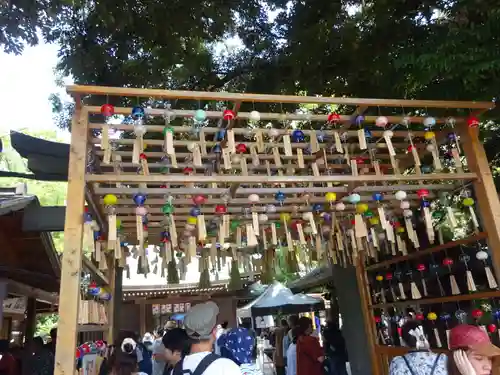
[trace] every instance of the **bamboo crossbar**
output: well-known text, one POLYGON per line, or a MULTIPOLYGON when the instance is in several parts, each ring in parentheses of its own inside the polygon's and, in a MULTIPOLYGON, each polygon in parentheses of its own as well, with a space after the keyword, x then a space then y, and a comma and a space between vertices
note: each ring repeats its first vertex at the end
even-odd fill
MULTIPOLYGON (((277 121, 293 121, 316 122, 326 122, 328 118, 328 114, 306 114, 290 113, 268 112, 260 112, 260 120, 277 121)), ((422 116, 386 116, 388 120, 391 124, 399 124, 404 118, 411 123, 420 124, 427 118, 422 116)), ((182 110, 174 109, 170 111, 177 117, 186 118, 193 118, 196 110, 182 110)), ((166 110, 156 108, 145 108, 145 114, 152 116, 163 116, 166 110)), ((207 119, 217 119, 222 118, 223 113, 219 111, 205 111, 207 119)), ((115 113, 121 115, 130 115, 132 108, 127 107, 115 107, 115 113)), ((340 115, 339 123, 351 123, 353 119, 353 115, 340 115)), ((238 112, 237 119, 248 120, 250 117, 250 112, 238 112)), ((364 123, 374 123, 379 116, 364 116, 364 123)), ((100 107, 92 106, 87 106, 88 113, 100 113, 100 107)), ((162 131, 164 127, 152 125, 148 125, 148 129, 162 131)), ((117 129, 123 128, 123 130, 130 129, 130 125, 116 125, 117 129)), ((446 118, 436 118, 436 123, 443 124, 446 122, 446 118)), ((89 128, 101 128, 103 124, 89 124, 89 128)), ((240 134, 246 129, 240 128, 234 128, 240 134)), ((457 117, 455 121, 464 121, 464 118, 457 117)))
MULTIPOLYGON (((411 185, 397 184, 399 185, 379 186, 358 186, 351 189, 345 186, 321 187, 306 187, 295 188, 286 187, 278 189, 286 194, 318 193, 336 192, 334 193, 367 192, 392 192, 400 190, 407 191, 415 191, 419 189, 426 189, 430 191, 451 191, 463 185, 457 184, 425 184, 411 185)), ((150 187, 146 188, 122 187, 99 187, 95 189, 95 195, 102 196, 108 194, 133 195, 139 193, 145 193, 149 195, 163 195, 170 194, 174 196, 179 195, 203 194, 210 195, 222 195, 229 192, 229 188, 189 188, 185 187, 179 188, 171 187, 167 190, 164 188, 154 188, 150 187)), ((262 194, 276 194, 277 188, 250 188, 240 187, 235 194, 239 195, 262 194)))
MULTIPOLYGON (((164 125, 149 125, 144 125, 148 132, 157 132, 159 133, 164 131, 164 125)), ((188 133, 192 132, 192 127, 182 126, 174 126, 172 129, 174 133, 188 133)), ((109 124, 110 127, 117 130, 128 131, 132 130, 132 125, 122 124, 109 124)), ((408 137, 408 130, 393 130, 394 138, 404 138, 408 137)), ((217 127, 205 127, 201 129, 206 134, 214 134, 220 131, 221 129, 217 127)), ((357 136, 357 130, 342 130, 342 135, 353 138, 357 136)), ((240 127, 232 129, 235 134, 240 135, 247 134, 249 129, 240 127)), ((105 124, 101 123, 89 123, 89 128, 94 129, 102 129, 105 124)), ((372 130, 371 133, 372 137, 378 138, 383 136, 383 130, 372 130)), ((410 130, 413 137, 423 137, 426 131, 418 131, 410 130)), ((280 135, 288 134, 291 129, 274 129, 272 130, 280 135)), ((322 130, 323 134, 330 136, 334 134, 334 130, 322 130)), ((436 138, 445 135, 445 131, 435 131, 436 138)), ((269 135, 271 129, 259 128, 263 133, 265 135, 269 135)), ((305 135, 310 135, 314 130, 305 129, 301 129, 305 135)), ((417 117, 412 118, 420 121, 411 121, 415 123, 420 123, 423 118, 417 117)), ((373 123, 375 120, 375 116, 370 116, 365 117, 365 121, 369 121, 371 117, 373 117, 373 123)), ((392 121, 390 116, 388 118, 391 123, 395 123, 396 120, 392 121)), ((441 120, 443 124, 445 119, 438 119, 435 121, 441 120)), ((222 113, 216 118, 222 118, 222 113)), ((394 116, 394 119, 403 119, 394 116)), ((242 113, 238 113, 239 118, 242 113)), ((130 110, 126 113, 130 114, 130 110)))
POLYGON ((394 99, 370 99, 338 97, 305 96, 238 93, 220 92, 190 91, 116 87, 71 85, 66 88, 68 93, 72 95, 80 95, 125 96, 152 98, 206 100, 240 102, 262 102, 285 103, 310 104, 331 104, 361 106, 395 107, 412 108, 459 108, 482 109, 492 109, 496 105, 492 102, 455 101, 412 100, 394 99))
POLYGON ((115 175, 89 174, 85 177, 87 182, 106 182, 113 183, 117 182, 138 183, 155 183, 187 184, 192 183, 196 184, 217 183, 259 183, 266 184, 316 183, 341 182, 345 183, 350 182, 377 182, 435 180, 473 180, 477 178, 476 173, 436 173, 434 174, 397 176, 399 175, 364 175, 354 176, 350 175, 308 176, 293 175, 291 176, 278 176, 256 175, 249 176, 227 175, 195 176, 197 175, 171 175, 167 176, 159 175, 115 175))

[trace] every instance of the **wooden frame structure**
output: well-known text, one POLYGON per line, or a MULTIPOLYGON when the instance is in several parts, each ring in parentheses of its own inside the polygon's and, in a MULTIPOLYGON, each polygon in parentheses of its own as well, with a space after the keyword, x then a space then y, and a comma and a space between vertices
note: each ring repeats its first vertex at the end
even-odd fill
MULTIPOLYGON (((68 86, 67 91, 75 98, 76 108, 72 123, 64 254, 62 269, 55 374, 73 374, 82 259, 83 215, 86 188, 92 193, 89 205, 98 217, 115 216, 121 221, 122 233, 128 244, 145 243, 141 216, 147 216, 147 239, 150 244, 171 243, 169 250, 193 252, 193 243, 212 243, 209 256, 217 241, 230 243, 233 249, 241 247, 243 231, 249 247, 254 240, 262 256, 251 268, 260 268, 277 245, 276 238, 285 238, 289 250, 299 255, 306 249, 313 249, 318 258, 356 266, 361 296, 365 302, 364 319, 372 360, 373 375, 381 374, 364 268, 365 253, 372 251, 368 237, 341 230, 359 219, 351 195, 356 194, 368 210, 377 210, 381 203, 372 200, 372 193, 384 193, 384 205, 389 216, 401 215, 400 202, 392 196, 395 191, 404 191, 410 207, 420 206, 421 197, 416 192, 425 188, 428 199, 436 198, 439 193, 455 191, 470 183, 474 184, 478 206, 493 254, 493 264, 496 275, 500 275, 500 206, 485 155, 472 119, 495 105, 489 102, 474 102, 368 99, 249 94, 218 92, 197 92, 82 86, 68 86), (84 105, 89 94, 94 103, 99 96, 102 103, 138 103, 124 107, 114 107, 111 114, 128 116, 144 103, 132 123, 113 124, 101 117, 102 107, 84 105), (197 219, 198 234, 189 232, 193 197, 203 195, 197 216, 207 220, 219 216, 214 235, 197 219), (460 152, 452 152, 448 165, 443 165, 441 152, 450 142, 449 132, 460 134, 460 152), (321 216, 310 207, 319 203, 322 213, 338 213, 329 235, 322 234, 321 216), (132 133, 137 125, 145 127, 148 136, 111 138, 110 129, 132 133), (146 197, 147 212, 139 215, 133 199, 135 193, 146 197), (105 195, 117 196, 112 214, 102 202, 105 195), (174 206, 176 224, 172 227, 173 215, 164 211, 166 201, 174 206), (422 170, 423 161, 429 159, 435 170, 422 170), (229 227, 229 220, 237 220, 237 228, 229 227), (432 135, 424 128, 433 125, 432 135)), ((114 275, 125 255, 116 251, 108 254, 109 280, 114 280, 114 275)), ((109 339, 113 337, 111 321, 109 339)))

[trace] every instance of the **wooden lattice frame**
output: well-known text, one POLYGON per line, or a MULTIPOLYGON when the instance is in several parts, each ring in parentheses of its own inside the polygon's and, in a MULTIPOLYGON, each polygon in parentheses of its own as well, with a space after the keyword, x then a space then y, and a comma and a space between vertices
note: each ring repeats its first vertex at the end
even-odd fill
MULTIPOLYGON (((336 192, 339 200, 354 192, 360 193, 363 202, 370 202, 372 192, 406 191, 411 204, 418 204, 417 190, 424 188, 430 191, 431 197, 441 191, 453 191, 471 181, 484 196, 478 198, 478 205, 485 222, 491 246, 499 247, 500 208, 483 149, 477 137, 477 130, 467 127, 467 114, 478 115, 492 108, 494 103, 443 101, 366 99, 245 94, 218 92, 195 92, 80 86, 69 86, 68 91, 76 99, 76 109, 72 124, 72 144, 70 154, 67 215, 65 229, 65 248, 61 284, 59 333, 56 358, 56 374, 73 373, 76 324, 78 308, 79 274, 82 260, 82 218, 85 188, 92 192, 91 206, 97 206, 95 214, 102 218, 106 212, 101 199, 106 193, 119 196, 117 215, 122 221, 128 242, 135 242, 135 216, 132 195, 138 192, 146 194, 149 214, 149 243, 159 242, 163 218, 161 207, 165 202, 166 191, 160 185, 171 184, 167 192, 175 196, 176 219, 180 224, 187 218, 192 194, 206 194, 210 199, 201 209, 208 219, 214 211, 214 206, 225 202, 221 197, 227 193, 231 198, 227 211, 233 215, 241 215, 241 206, 249 206, 248 194, 260 195, 259 208, 275 202, 274 195, 278 189, 286 194, 287 198, 282 206, 277 204, 277 214, 268 214, 271 221, 282 212, 289 212, 295 217, 310 210, 310 204, 324 202, 325 192, 336 192), (145 151, 150 171, 149 175, 138 175, 134 170, 138 166, 130 163, 132 151, 114 151, 122 158, 119 163, 123 170, 117 173, 116 164, 102 165, 104 152, 101 148, 101 139, 94 135, 106 125, 102 121, 93 123, 94 114, 100 113, 100 107, 84 106, 81 100, 84 95, 102 96, 102 105, 112 97, 137 97, 162 100, 223 101, 237 113, 236 119, 227 123, 237 138, 249 148, 255 146, 255 140, 238 138, 249 131, 239 122, 250 118, 250 113, 238 110, 247 103, 290 104, 338 105, 341 116, 335 130, 344 134, 350 158, 367 157, 367 161, 354 174, 351 162, 332 164, 333 159, 343 160, 343 156, 326 153, 324 144, 314 155, 304 155, 304 167, 297 175, 299 159, 295 150, 307 147, 306 143, 291 143, 293 156, 280 157, 284 168, 266 165, 266 161, 277 161, 272 154, 259 154, 260 164, 246 175, 236 174, 240 167, 209 176, 199 173, 205 167, 194 167, 195 174, 187 176, 181 172, 186 164, 181 160, 190 154, 186 147, 194 141, 175 137, 190 131, 190 127, 182 126, 174 127, 174 144, 179 168, 166 175, 158 173, 160 158, 165 154, 161 150, 162 140, 145 141, 152 149, 145 151), (353 116, 365 114, 365 124, 374 123, 379 115, 386 116, 390 124, 397 124, 405 118, 411 123, 422 124, 430 113, 436 118, 436 141, 438 145, 445 142, 449 131, 444 125, 448 116, 454 116, 456 125, 454 131, 460 134, 467 162, 463 163, 463 154, 452 171, 423 174, 416 167, 411 174, 406 171, 412 167, 412 156, 406 152, 408 144, 408 130, 394 130, 393 143, 397 156, 390 156, 384 142, 375 142, 376 157, 359 148, 356 140, 358 132, 350 127, 353 116), (93 173, 86 172, 89 148, 94 156, 93 173), (317 159, 320 175, 312 176, 310 168, 317 159), (277 176, 269 176, 269 168, 281 170, 277 176), (368 115, 376 107, 376 115, 368 115), (330 174, 323 174, 327 168, 330 174)), ((286 114, 278 110, 260 113, 261 122, 291 120, 324 124, 329 114, 315 114, 308 116, 295 113, 286 114)), ((207 148, 207 154, 201 156, 203 161, 217 158, 208 151, 215 143, 205 140, 218 131, 212 125, 201 130, 206 138, 200 145, 207 148)), ((421 158, 426 154, 426 146, 421 140, 424 130, 412 131, 416 148, 421 158)), ((192 118, 195 111, 173 106, 176 117, 192 118)), ((146 123, 148 133, 162 133, 164 125, 150 125, 146 123)), ((206 111, 208 119, 222 118, 222 111, 206 111)), ((373 333, 370 316, 367 308, 364 312, 367 330, 373 333)), ((147 109, 147 116, 162 116, 164 109, 147 109)), ((115 114, 130 115, 131 108, 116 107, 115 114)), ((500 269, 500 255, 494 254, 493 259, 497 275, 500 269)), ((110 328, 109 337, 113 336, 112 327, 113 303, 109 305, 110 328)), ((283 154, 284 142, 273 140, 271 147, 278 147, 283 154)), ((114 280, 115 262, 111 263, 108 280, 114 280)), ((112 126, 118 130, 132 130, 132 125, 121 125, 112 126)), ((371 135, 375 139, 382 137, 382 130, 373 130, 371 135)), ((388 204, 398 210, 397 201, 389 198, 388 204)), ((363 274, 358 271, 358 281, 361 285, 365 283, 363 274)), ((131 144, 134 140, 122 139, 117 144, 131 144)), ((370 340, 372 355, 375 357, 373 336, 370 340)), ((289 131, 285 129, 278 129, 280 137, 289 131)), ((314 126, 304 134, 315 134, 314 126)), ((379 374, 374 358, 374 373, 379 374)), ((365 291, 361 289, 362 298, 366 301, 365 291)), ((332 135, 334 130, 327 130, 326 135, 332 135)), ((244 155, 250 161, 252 156, 244 155)))

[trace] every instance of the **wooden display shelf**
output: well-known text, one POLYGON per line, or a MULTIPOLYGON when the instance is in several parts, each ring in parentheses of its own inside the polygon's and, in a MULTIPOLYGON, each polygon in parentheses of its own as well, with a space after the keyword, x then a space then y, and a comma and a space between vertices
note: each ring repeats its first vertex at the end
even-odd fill
POLYGON ((487 232, 481 232, 477 234, 464 239, 448 242, 444 244, 436 246, 423 250, 419 251, 403 256, 395 257, 389 260, 385 261, 366 267, 366 271, 370 271, 382 268, 385 268, 390 265, 418 258, 422 256, 427 255, 438 252, 458 246, 460 246, 487 238, 487 232))
POLYGON ((494 291, 480 292, 462 295, 446 296, 445 297, 429 298, 417 300, 414 299, 410 300, 399 301, 390 303, 377 304, 369 306, 372 309, 379 309, 391 307, 396 307, 414 305, 433 304, 437 304, 451 302, 463 301, 480 299, 499 298, 500 296, 500 290, 492 290, 494 291))

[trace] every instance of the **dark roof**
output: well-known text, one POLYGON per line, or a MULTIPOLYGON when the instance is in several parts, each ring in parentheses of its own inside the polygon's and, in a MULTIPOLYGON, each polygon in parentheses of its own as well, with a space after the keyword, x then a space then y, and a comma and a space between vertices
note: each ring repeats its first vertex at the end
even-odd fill
POLYGON ((31 204, 39 205, 38 199, 34 196, 18 195, 11 193, 5 193, 5 189, 0 194, 0 237, 2 244, 0 248, 0 277, 5 277, 36 288, 51 292, 59 292, 60 265, 59 257, 56 251, 50 234, 42 232, 23 232, 22 227, 24 208, 31 204))
POLYGON ((12 172, 0 171, 0 177, 19 177, 47 181, 67 181, 68 177, 69 149, 69 145, 64 143, 52 142, 34 137, 21 133, 15 131, 11 131, 11 145, 23 158, 27 159, 27 167, 33 174, 25 174, 12 172))
POLYGON ((295 292, 302 291, 316 287, 321 285, 326 284, 332 280, 333 274, 333 270, 330 265, 326 266, 319 267, 311 271, 304 276, 287 284, 290 289, 295 292))

